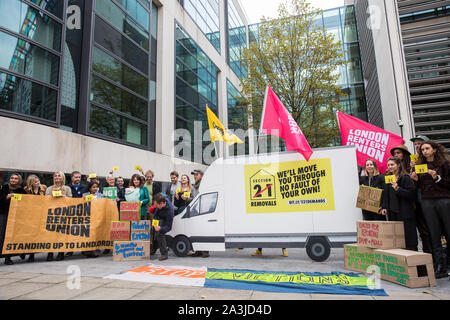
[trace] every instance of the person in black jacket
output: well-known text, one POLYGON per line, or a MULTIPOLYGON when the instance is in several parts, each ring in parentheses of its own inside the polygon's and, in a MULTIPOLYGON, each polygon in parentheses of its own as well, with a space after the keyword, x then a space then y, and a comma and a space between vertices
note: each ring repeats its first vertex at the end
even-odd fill
MULTIPOLYGON (((365 175, 359 177, 359 184, 379 189, 384 190, 385 184, 385 176, 379 172, 378 167, 375 160, 371 159, 367 159, 363 168, 365 175)), ((379 221, 386 221, 386 216, 369 211, 365 210, 362 210, 364 220, 379 221)))
POLYGON ((397 181, 390 184, 385 184, 381 214, 387 215, 388 221, 403 221, 404 225, 406 249, 417 251, 418 240, 416 227, 416 221, 414 211, 414 197, 415 187, 409 175, 405 170, 400 159, 399 158, 391 157, 387 161, 388 170, 391 175, 395 175, 397 181))
POLYGON ((12 255, 3 255, 2 250, 6 233, 6 230, 8 218, 10 204, 13 194, 26 194, 26 193, 22 185, 23 181, 20 174, 15 173, 10 176, 9 183, 2 186, 0 193, 0 257, 5 257, 5 265, 10 265, 14 264, 11 259, 12 255))
POLYGON ((81 173, 77 171, 73 171, 71 175, 71 182, 69 185, 72 191, 72 198, 82 198, 82 195, 87 192, 86 186, 81 183, 81 173))
POLYGON ((172 204, 163 194, 159 193, 154 196, 154 202, 155 208, 154 215, 154 219, 159 220, 159 225, 154 227, 154 228, 157 233, 157 238, 159 245, 161 255, 159 261, 168 260, 167 242, 166 244, 165 234, 171 230, 174 216, 174 209, 172 204))

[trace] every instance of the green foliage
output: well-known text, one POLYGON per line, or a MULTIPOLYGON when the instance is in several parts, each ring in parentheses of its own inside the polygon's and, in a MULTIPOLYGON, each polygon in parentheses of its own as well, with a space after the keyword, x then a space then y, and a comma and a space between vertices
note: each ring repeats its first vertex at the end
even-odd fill
POLYGON ((333 35, 314 22, 316 17, 322 12, 313 8, 303 0, 286 0, 287 2, 279 6, 277 18, 272 20, 263 19, 259 27, 258 41, 251 43, 249 49, 245 50, 243 63, 248 69, 248 77, 242 79, 243 89, 242 94, 247 97, 248 113, 252 116, 254 128, 259 128, 265 91, 267 84, 271 87, 295 119, 313 148, 334 145, 339 142, 339 131, 334 112, 339 109, 339 99, 345 95, 338 84, 339 74, 339 67, 346 64, 342 50, 342 44, 335 39, 333 35))

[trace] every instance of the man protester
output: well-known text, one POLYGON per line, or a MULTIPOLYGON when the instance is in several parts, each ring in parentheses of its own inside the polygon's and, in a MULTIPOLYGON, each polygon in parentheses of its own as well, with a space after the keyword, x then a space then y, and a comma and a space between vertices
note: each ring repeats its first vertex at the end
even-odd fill
MULTIPOLYGON (((190 173, 194 175, 194 179, 195 183, 193 185, 191 194, 191 198, 193 199, 199 194, 199 190, 200 186, 204 173, 202 170, 197 169, 190 173)), ((196 257, 201 257, 205 258, 209 257, 209 251, 197 251, 189 255, 189 256, 196 257)))
POLYGON ((71 184, 69 184, 70 189, 71 187, 72 194, 72 198, 82 198, 82 195, 87 192, 86 186, 81 183, 81 173, 78 171, 74 171, 71 175, 71 184))
POLYGON ((159 245, 160 253, 159 261, 168 260, 168 253, 166 240, 165 235, 172 229, 172 225, 174 216, 174 208, 171 202, 162 194, 158 193, 153 197, 155 209, 154 214, 154 219, 159 221, 158 225, 153 227, 157 234, 157 240, 159 245))
MULTIPOLYGON (((165 193, 169 196, 169 198, 173 205, 175 196, 176 191, 180 186, 181 188, 181 184, 179 180, 179 173, 176 171, 174 171, 170 173, 171 184, 168 186, 165 193)), ((174 206, 175 211, 178 209, 174 206)))
POLYGON ((161 186, 157 183, 153 181, 154 175, 153 171, 151 170, 147 170, 144 174, 144 170, 141 168, 139 170, 144 177, 145 178, 145 182, 144 186, 148 191, 149 196, 150 200, 149 201, 145 206, 145 212, 148 212, 148 210, 152 205, 154 200, 153 197, 157 194, 161 192, 161 186))

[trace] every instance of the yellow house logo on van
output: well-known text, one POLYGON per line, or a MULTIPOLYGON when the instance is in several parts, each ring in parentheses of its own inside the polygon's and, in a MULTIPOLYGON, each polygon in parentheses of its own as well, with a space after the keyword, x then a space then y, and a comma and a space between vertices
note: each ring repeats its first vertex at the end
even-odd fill
POLYGON ((246 205, 247 213, 265 213, 288 212, 323 211, 331 211, 335 210, 334 196, 331 169, 331 161, 328 157, 327 159, 317 159, 308 161, 299 161, 285 162, 276 164, 265 164, 247 165, 244 167, 246 188, 246 205))

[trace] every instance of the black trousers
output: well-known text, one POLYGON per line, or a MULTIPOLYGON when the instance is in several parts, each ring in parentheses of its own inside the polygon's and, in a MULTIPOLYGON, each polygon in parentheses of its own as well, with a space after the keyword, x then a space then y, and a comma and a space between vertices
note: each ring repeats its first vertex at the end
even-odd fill
POLYGON ((163 256, 167 256, 168 254, 166 239, 165 234, 160 233, 162 232, 157 232, 157 237, 158 243, 160 250, 160 254, 163 256))
POLYGON ((442 263, 446 264, 446 258, 443 249, 441 239, 441 234, 450 234, 450 199, 444 198, 439 199, 422 199, 422 207, 425 219, 427 224, 430 231, 432 246, 433 260, 436 267, 438 263, 442 263))
POLYGON ((364 220, 369 221, 386 221, 386 216, 369 211, 363 210, 362 209, 363 218, 364 220))
POLYGON ((415 213, 417 227, 422 243, 423 252, 432 254, 432 245, 430 231, 426 222, 425 217, 423 211, 421 202, 417 200, 415 203, 416 206, 415 213))

